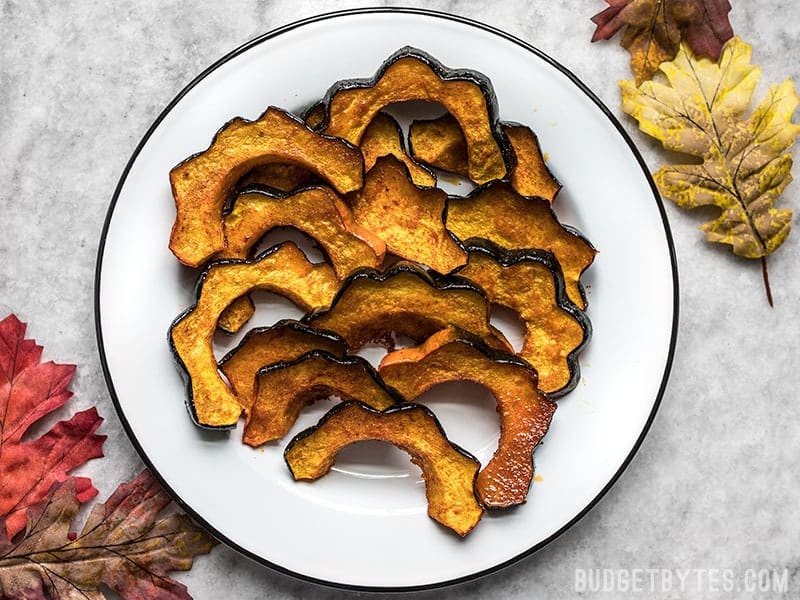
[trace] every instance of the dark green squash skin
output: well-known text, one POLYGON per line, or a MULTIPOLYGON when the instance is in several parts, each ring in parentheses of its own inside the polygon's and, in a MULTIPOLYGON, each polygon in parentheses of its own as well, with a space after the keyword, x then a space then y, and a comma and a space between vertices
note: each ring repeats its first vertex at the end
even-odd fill
MULTIPOLYGON (((568 233, 587 245, 593 252, 597 252, 596 248, 589 239, 576 228, 570 225, 562 223, 558 218, 551 204, 547 199, 537 196, 522 196, 518 194, 521 197, 531 201, 540 202, 546 204, 549 211, 556 223, 568 233)), ((509 182, 505 180, 495 180, 477 187, 465 196, 449 195, 447 199, 447 207, 452 202, 458 202, 462 200, 471 200, 493 186, 510 186, 509 182)), ((489 240, 482 238, 468 238, 462 242, 468 244, 473 241, 481 243, 486 242, 500 249, 505 252, 513 253, 515 250, 503 248, 489 240)), ((578 286, 581 297, 588 306, 588 302, 583 284, 578 280, 578 286)), ((588 263, 580 273, 581 277, 592 263, 588 263)), ((524 252, 529 251, 528 248, 516 251, 524 252)), ((445 220, 448 214, 445 212, 445 220)))
MULTIPOLYGON (((569 300, 567 296, 564 280, 559 263, 551 252, 539 249, 506 250, 491 241, 479 238, 471 238, 464 243, 468 253, 481 253, 486 255, 502 266, 507 267, 523 262, 536 262, 546 267, 553 277, 556 293, 556 303, 560 309, 569 314, 580 326, 583 331, 583 337, 579 345, 567 355, 566 360, 570 375, 568 383, 560 389, 546 394, 551 398, 559 398, 574 390, 580 380, 580 354, 590 342, 593 330, 591 322, 586 313, 569 300)), ((458 277, 458 270, 452 274, 451 278, 458 277)), ((528 364, 525 360, 518 357, 518 361, 528 364)), ((490 348, 492 352, 499 352, 490 348)))
MULTIPOLYGON (((293 478, 297 479, 286 457, 292 447, 324 426, 327 421, 339 412, 351 405, 359 405, 363 410, 375 414, 392 414, 398 412, 413 410, 420 410, 431 418, 444 439, 448 442, 451 447, 464 457, 478 465, 473 482, 473 496, 474 494, 475 481, 480 470, 480 462, 470 453, 458 445, 449 440, 443 427, 438 419, 432 411, 424 405, 406 402, 389 408, 383 411, 379 411, 358 400, 352 400, 337 404, 321 417, 317 424, 298 433, 287 445, 284 451, 284 460, 293 478)), ((476 500, 481 507, 482 505, 476 495, 476 500)))
MULTIPOLYGON (((313 325, 314 320, 332 310, 350 286, 359 279, 368 279, 378 282, 383 282, 402 273, 409 273, 416 276, 430 286, 437 290, 467 290, 478 294, 488 306, 489 301, 484 291, 477 285, 463 277, 444 275, 434 277, 421 267, 411 262, 402 261, 393 265, 384 271, 368 268, 359 269, 344 280, 339 290, 328 308, 310 312, 302 318, 301 322, 313 325)), ((385 339, 381 338, 373 341, 381 343, 385 339)), ((387 329, 384 333, 389 334, 393 330, 387 329)), ((386 346, 391 348, 391 344, 386 346)), ((323 329, 319 331, 328 331, 323 329)), ((415 340, 420 342, 424 340, 415 340)))
MULTIPOLYGON (((235 429, 238 424, 233 424, 229 426, 219 426, 202 424, 199 420, 194 405, 191 377, 173 342, 172 333, 174 327, 196 309, 205 280, 211 268, 218 265, 233 264, 252 264, 277 251, 284 244, 278 244, 265 250, 252 259, 225 259, 208 262, 196 281, 193 295, 194 299, 193 303, 176 317, 170 325, 167 331, 167 342, 174 360, 184 381, 186 390, 185 399, 185 404, 192 420, 197 427, 208 430, 227 431, 235 429)), ((324 332, 323 335, 336 335, 331 332, 324 332)))
MULTIPOLYGON (((516 163, 516 158, 507 137, 500 127, 498 101, 493 87, 488 77, 478 71, 470 69, 458 69, 448 68, 427 52, 411 46, 406 46, 396 51, 384 61, 372 77, 347 79, 341 80, 333 84, 327 91, 321 101, 324 111, 324 117, 319 126, 319 131, 324 131, 328 126, 330 119, 329 107, 332 99, 338 91, 362 88, 370 88, 376 85, 389 67, 400 59, 407 58, 414 58, 427 65, 443 81, 461 80, 471 82, 479 87, 486 101, 489 121, 493 136, 499 147, 505 164, 507 174, 511 172, 516 163)), ((318 106, 315 104, 307 110, 304 116, 309 115, 318 106)))

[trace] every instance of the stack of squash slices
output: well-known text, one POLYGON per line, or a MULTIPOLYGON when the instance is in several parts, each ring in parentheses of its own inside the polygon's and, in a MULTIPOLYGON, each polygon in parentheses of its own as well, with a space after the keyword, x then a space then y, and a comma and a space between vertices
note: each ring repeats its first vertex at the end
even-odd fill
POLYGON ((429 516, 462 537, 471 532, 485 511, 524 504, 534 476, 533 452, 547 431, 556 409, 555 399, 573 390, 580 378, 578 357, 592 335, 580 276, 592 262, 597 251, 578 231, 559 222, 551 205, 562 187, 547 168, 534 131, 524 125, 500 121, 496 96, 487 77, 475 71, 449 69, 421 50, 406 46, 385 60, 373 78, 339 81, 300 118, 273 106, 254 122, 236 118, 222 127, 206 150, 184 160, 169 173, 177 212, 169 247, 183 265, 201 269, 194 304, 175 319, 167 337, 176 360, 187 378, 187 406, 194 423, 203 428, 232 429, 244 415, 243 442, 254 447, 286 437, 305 406, 332 396, 342 399, 314 426, 298 434, 285 447, 284 458, 295 480, 317 480, 330 470, 340 450, 361 440, 379 440, 405 450, 424 475, 429 516), (415 401, 428 390, 448 381, 468 381, 486 387, 495 399, 501 427, 497 450, 485 465, 449 440, 432 410, 415 401), (218 361, 213 348, 216 332, 237 333, 256 311, 250 293, 263 289, 287 298, 305 313, 303 318, 250 329, 235 348, 218 361), (327 260, 314 264, 289 240, 258 252, 263 236, 280 227, 293 227, 316 241, 327 260), (410 123, 406 145, 402 128, 386 109, 392 104, 420 100, 445 108, 446 115, 410 123), (495 305, 511 310, 523 323, 524 341, 518 352, 489 320, 495 305), (452 196, 436 186, 440 173, 461 177, 476 187, 466 196, 452 196), (388 350, 377 368, 357 354, 365 345, 378 343, 388 350), (411 339, 416 346, 396 349, 396 335, 411 339))

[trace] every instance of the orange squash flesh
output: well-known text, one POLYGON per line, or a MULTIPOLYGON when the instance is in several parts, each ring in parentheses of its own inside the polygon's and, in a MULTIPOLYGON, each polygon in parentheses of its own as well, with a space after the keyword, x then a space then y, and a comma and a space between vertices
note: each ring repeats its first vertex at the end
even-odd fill
POLYGON ((457 121, 448 113, 437 118, 425 120, 414 120, 409 127, 409 152, 416 160, 436 168, 468 178, 468 161, 466 145, 466 140, 457 121))
POLYGON ((349 81, 335 85, 326 96, 327 118, 324 131, 331 135, 341 137, 358 146, 367 127, 380 110, 393 103, 414 100, 438 102, 458 121, 466 138, 469 178, 479 184, 505 177, 507 172, 503 151, 495 136, 494 95, 490 84, 486 78, 474 72, 449 70, 422 51, 406 48, 387 59, 375 77, 369 80, 349 81))
POLYGON ((470 381, 486 387, 495 397, 500 420, 500 435, 497 448, 492 458, 479 473, 476 482, 476 492, 481 503, 488 508, 502 508, 524 503, 534 474, 533 452, 548 430, 556 405, 538 390, 536 372, 526 364, 510 355, 504 355, 491 351, 480 342, 451 328, 439 332, 417 347, 398 350, 387 355, 378 369, 384 381, 411 401, 438 384, 450 381, 470 381))
POLYGON ((218 329, 225 333, 232 334, 238 332, 252 317, 256 310, 255 304, 249 295, 244 295, 236 299, 223 310, 218 319, 217 325, 218 329))
POLYGON ((320 135, 292 115, 271 106, 258 120, 252 122, 237 118, 225 125, 217 134, 208 149, 185 160, 170 171, 170 178, 176 209, 176 216, 170 239, 170 249, 182 263, 196 268, 225 247, 222 219, 223 208, 238 180, 257 165, 274 162, 297 164, 307 169, 329 183, 341 194, 361 187, 363 183, 363 158, 359 150, 342 140, 320 135))
POLYGON ((236 347, 219 361, 219 368, 227 379, 238 402, 245 412, 249 411, 255 396, 257 373, 263 368, 281 362, 289 362, 313 350, 322 350, 338 357, 343 357, 347 350, 346 343, 341 339, 329 333, 319 332, 296 321, 283 320, 270 327, 263 327, 250 330, 236 347))
POLYGON ((287 193, 314 183, 316 178, 312 172, 305 168, 295 164, 287 163, 267 163, 269 164, 258 165, 252 169, 237 182, 237 189, 244 190, 254 186, 264 186, 282 192, 287 193))
POLYGON ((445 228, 443 217, 447 199, 446 193, 438 188, 422 189, 414 185, 404 164, 392 156, 378 158, 374 166, 366 175, 364 188, 348 195, 347 199, 352 209, 355 221, 359 226, 372 232, 385 242, 389 253, 424 264, 444 275, 465 264, 467 259, 466 252, 445 228))
POLYGON ((505 249, 543 249, 552 253, 562 267, 568 298, 581 309, 586 309, 586 302, 580 282, 581 273, 593 262, 596 252, 593 246, 575 230, 559 223, 549 203, 545 199, 524 197, 515 192, 507 182, 496 182, 477 189, 469 196, 460 198, 449 196, 446 220, 447 228, 460 239, 466 242, 474 238, 488 240, 505 249))
POLYGON ((288 242, 267 251, 252 261, 223 261, 211 264, 201 276, 198 284, 196 304, 179 316, 170 328, 169 337, 175 359, 188 375, 189 381, 188 405, 192 416, 199 425, 210 427, 232 427, 238 421, 242 408, 236 397, 219 375, 212 344, 218 318, 223 309, 236 298, 256 289, 263 289, 285 296, 304 310, 308 311, 329 305, 338 288, 339 283, 331 267, 325 264, 312 265, 298 247, 288 242))
POLYGON ((503 306, 517 313, 524 323, 524 339, 522 349, 516 354, 533 366, 538 373, 538 387, 549 395, 560 395, 573 389, 579 380, 578 354, 588 340, 592 328, 584 313, 567 300, 564 294, 564 282, 559 268, 550 255, 536 251, 503 252, 484 243, 469 246, 469 263, 457 273, 480 286, 491 303, 503 306))
POLYGON ((257 376, 256 394, 252 405, 247 414, 243 438, 244 443, 255 447, 270 441, 278 440, 288 433, 305 406, 333 395, 345 400, 357 399, 378 410, 386 409, 403 400, 385 386, 371 365, 365 360, 356 356, 340 358, 321 350, 314 350, 293 361, 274 364, 261 370, 257 376))
MULTIPOLYGON (((411 124, 409 132, 409 145, 411 156, 425 164, 466 177, 468 176, 466 145, 466 141, 459 125, 449 114, 436 119, 415 121, 411 124)), ((509 177, 512 187, 523 196, 537 196, 545 198, 552 202, 562 187, 548 169, 536 135, 529 127, 514 123, 501 123, 501 129, 505 134, 516 157, 516 164, 509 177)))
POLYGON ((378 267, 382 262, 387 247, 376 235, 355 223, 350 210, 330 188, 317 186, 300 190, 287 196, 277 195, 261 190, 250 190, 239 195, 231 212, 224 218, 224 228, 226 247, 216 258, 247 258, 250 251, 265 234, 275 227, 294 227, 317 241, 325 252, 337 276, 342 279, 359 267, 378 267))
MULTIPOLYGON (((269 231, 276 227, 291 226, 308 235, 320 244, 340 280, 358 268, 363 267, 377 267, 382 263, 386 248, 383 241, 354 222, 350 209, 328 188, 317 186, 303 189, 289 195, 276 195, 264 190, 251 190, 238 195, 232 210, 224 219, 226 247, 216 258, 247 258, 258 241, 269 231)), ((229 334, 238 331, 253 314, 255 308, 249 297, 242 297, 230 305, 220 316, 218 326, 229 334)))
POLYGON ((425 482, 429 516, 462 537, 467 535, 480 520, 483 510, 476 500, 473 489, 476 473, 481 466, 475 458, 448 441, 439 423, 431 412, 421 406, 409 404, 379 412, 359 402, 347 402, 336 406, 324 416, 318 425, 302 432, 292 440, 283 454, 295 480, 315 480, 328 473, 342 449, 358 441, 376 440, 392 444, 408 453, 413 463, 420 467, 425 482))
POLYGON ((404 163, 408 171, 408 175, 415 185, 422 187, 432 187, 436 185, 436 179, 431 171, 409 156, 405 148, 402 131, 397 121, 387 113, 379 112, 364 132, 360 144, 365 163, 365 171, 369 172, 381 156, 392 156, 404 163))
POLYGON ((489 305, 478 289, 464 281, 435 282, 423 271, 406 263, 400 263, 384 274, 368 270, 358 272, 346 280, 329 309, 311 315, 305 319, 313 327, 334 332, 346 340, 352 352, 372 341, 392 347, 391 332, 419 341, 448 326, 455 325, 478 336, 492 347, 513 352, 512 347, 501 333, 489 324, 489 305))
POLYGON ((524 196, 536 196, 545 198, 552 203, 562 186, 550 172, 547 166, 536 135, 531 128, 518 124, 508 123, 501 125, 517 158, 516 165, 510 176, 510 183, 517 192, 524 196))

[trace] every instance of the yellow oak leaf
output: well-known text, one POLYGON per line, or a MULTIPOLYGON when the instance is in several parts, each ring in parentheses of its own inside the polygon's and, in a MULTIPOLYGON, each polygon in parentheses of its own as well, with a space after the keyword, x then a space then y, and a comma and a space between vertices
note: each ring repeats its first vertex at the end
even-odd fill
POLYGON ((700 164, 666 165, 653 175, 662 195, 683 207, 717 206, 722 210, 717 218, 700 226, 707 240, 731 245, 734 253, 745 258, 763 258, 779 247, 790 233, 792 209, 774 207, 775 202, 791 180, 792 155, 788 152, 800 130, 800 126, 790 121, 799 99, 790 79, 771 87, 761 103, 747 119, 745 115, 760 77, 760 69, 750 63, 751 47, 736 36, 726 44, 718 62, 696 57, 683 43, 674 60, 659 66, 667 82, 648 81, 637 87, 633 81, 620 81, 623 111, 637 119, 641 130, 662 142, 666 149, 700 158, 700 164))

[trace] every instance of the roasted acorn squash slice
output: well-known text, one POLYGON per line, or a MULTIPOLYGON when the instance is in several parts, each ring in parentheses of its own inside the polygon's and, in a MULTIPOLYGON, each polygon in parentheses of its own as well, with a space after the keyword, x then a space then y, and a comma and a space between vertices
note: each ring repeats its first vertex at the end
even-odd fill
POLYGON ((406 152, 402 130, 396 120, 387 113, 379 112, 365 131, 360 143, 360 148, 364 156, 365 166, 365 171, 369 172, 381 156, 393 156, 406 166, 410 180, 416 185, 422 187, 432 187, 436 185, 436 179, 432 171, 415 160, 406 152))
POLYGON ((364 187, 348 195, 347 200, 352 210, 355 222, 361 227, 370 231, 385 242, 390 253, 428 266, 437 272, 445 274, 465 264, 467 259, 466 252, 445 227, 444 220, 447 198, 446 193, 438 188, 420 188, 414 185, 404 164, 392 156, 385 156, 378 159, 374 166, 366 175, 364 187))
POLYGON ((532 365, 538 373, 538 388, 552 396, 562 395, 574 389, 580 378, 578 356, 591 336, 591 325, 585 314, 567 299, 561 269, 550 253, 538 250, 505 251, 486 241, 475 242, 468 245, 469 263, 457 273, 480 286, 491 303, 505 307, 518 314, 524 325, 524 342, 517 355, 532 365))
POLYGON ((254 167, 248 173, 238 180, 236 188, 241 191, 246 190, 254 186, 262 186, 278 192, 289 193, 301 187, 306 187, 314 184, 317 179, 313 173, 307 169, 298 165, 289 163, 269 163, 254 167))
MULTIPOLYGON (((409 132, 409 150, 412 156, 423 163, 439 169, 467 177, 468 173, 466 141, 458 123, 448 114, 436 119, 415 121, 411 124, 409 132)), ((560 184, 547 167, 536 136, 530 128, 520 124, 504 122, 501 126, 516 156, 516 164, 509 177, 512 187, 519 193, 525 196, 537 196, 545 198, 552 202, 561 188, 560 184)))
POLYGON ((503 335, 489 323, 489 305, 480 289, 461 278, 433 280, 424 270, 408 263, 399 263, 384 273, 366 269, 358 271, 345 281, 329 308, 312 314, 303 319, 314 327, 331 331, 343 337, 353 352, 369 342, 377 342, 392 348, 391 334, 396 333, 420 342, 439 330, 455 325, 478 336, 492 347, 513 352, 512 348, 503 335))
POLYGON ((467 197, 449 197, 445 225, 461 240, 467 242, 473 238, 486 239, 505 249, 542 249, 551 252, 560 264, 564 276, 567 296, 581 309, 586 309, 586 301, 580 281, 581 273, 593 262, 596 251, 589 241, 574 229, 559 222, 546 199, 534 197, 524 197, 516 192, 505 182, 494 182, 475 190, 467 197))
POLYGON ((450 328, 439 332, 417 347, 400 349, 385 356, 379 368, 380 375, 388 385, 395 388, 409 401, 413 401, 428 390, 439 384, 450 381, 468 381, 484 386, 495 396, 500 420, 500 435, 497 448, 491 460, 483 468, 476 479, 476 494, 486 508, 502 508, 524 503, 534 474, 533 452, 546 433, 556 407, 537 387, 537 373, 528 364, 512 355, 493 351, 473 336, 450 328))
POLYGON ((386 249, 385 243, 373 233, 354 222, 351 210, 327 187, 316 186, 303 189, 289 195, 277 195, 264 190, 252 189, 239 194, 231 212, 224 218, 224 232, 227 246, 216 258, 248 258, 251 250, 266 233, 277 227, 294 227, 317 241, 325 253, 338 277, 342 279, 360 267, 378 267, 382 262, 386 249))
POLYGON ((249 320, 255 312, 256 308, 254 303, 248 294, 236 299, 223 310, 218 319, 217 326, 220 330, 226 333, 231 334, 238 332, 249 320))
POLYGON ((382 412, 373 409, 362 403, 350 401, 337 405, 320 420, 319 424, 300 433, 291 441, 284 453, 285 460, 295 480, 316 480, 329 472, 339 452, 347 446, 360 441, 374 440, 387 442, 407 452, 412 462, 420 468, 425 482, 429 516, 462 537, 468 534, 480 520, 483 510, 475 498, 474 489, 475 478, 480 465, 476 459, 462 449, 448 441, 442 428, 435 416, 423 406, 410 404, 394 407, 382 412))
POLYGON ((339 358, 323 350, 313 350, 290 362, 281 362, 266 367, 258 372, 254 402, 248 411, 242 440, 248 445, 255 446, 282 438, 292 427, 304 407, 316 401, 336 395, 343 400, 357 399, 378 410, 384 410, 404 399, 385 386, 372 366, 361 357, 351 356, 339 358))
POLYGON ((448 112, 447 113, 438 118, 413 121, 409 127, 408 142, 409 152, 416 160, 435 168, 468 178, 468 159, 466 145, 466 141, 459 124, 448 112))
MULTIPOLYGON (((355 223, 350 210, 333 191, 325 187, 317 186, 303 189, 289 195, 279 195, 263 190, 252 189, 244 192, 237 197, 232 210, 224 219, 224 228, 226 247, 217 258, 247 258, 260 239, 269 231, 276 227, 291 226, 310 236, 320 245, 340 280, 361 267, 377 267, 382 263, 386 248, 384 242, 374 234, 355 223)), ((217 326, 229 333, 237 332, 252 315, 255 309, 250 297, 242 297, 230 305, 220 316, 217 326)))
POLYGON ((197 425, 212 427, 235 427, 242 408, 236 397, 219 375, 212 344, 218 318, 223 309, 235 299, 256 289, 263 289, 285 296, 306 311, 329 305, 340 283, 328 264, 312 265, 298 247, 288 242, 265 251, 254 260, 232 260, 212 263, 200 276, 197 287, 195 304, 179 316, 170 327, 169 340, 176 360, 188 376, 188 408, 197 425))
POLYGON ((513 160, 497 124, 497 103, 491 83, 485 76, 474 71, 448 69, 431 56, 417 49, 406 47, 398 51, 386 60, 373 78, 338 82, 327 92, 324 102, 326 113, 322 130, 326 133, 343 138, 358 146, 366 129, 380 110, 393 103, 414 100, 421 100, 439 103, 457 120, 466 139, 469 178, 479 184, 505 177, 508 171, 506 161, 513 160))
POLYGON ((180 261, 189 266, 199 266, 225 247, 222 220, 223 209, 238 180, 257 165, 274 162, 299 164, 327 182, 341 194, 361 187, 363 183, 363 158, 360 151, 343 140, 319 134, 295 117, 277 108, 271 107, 257 120, 252 122, 239 118, 232 120, 218 132, 208 149, 185 160, 170 171, 170 178, 176 209, 176 216, 171 235, 170 248, 180 261))
POLYGON ((536 196, 545 198, 552 203, 562 186, 549 170, 547 166, 536 135, 531 128, 517 123, 503 123, 502 128, 508 139, 517 159, 515 167, 511 173, 510 182, 513 188, 523 196, 536 196))
POLYGON ((244 337, 238 345, 220 360, 219 367, 227 379, 238 402, 245 412, 249 411, 255 395, 256 375, 263 368, 281 362, 289 362, 313 350, 323 350, 338 357, 343 357, 347 350, 345 341, 330 332, 319 332, 297 321, 283 320, 271 326, 251 329, 244 337))

